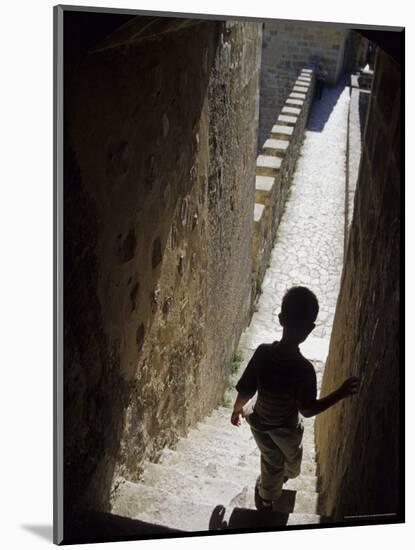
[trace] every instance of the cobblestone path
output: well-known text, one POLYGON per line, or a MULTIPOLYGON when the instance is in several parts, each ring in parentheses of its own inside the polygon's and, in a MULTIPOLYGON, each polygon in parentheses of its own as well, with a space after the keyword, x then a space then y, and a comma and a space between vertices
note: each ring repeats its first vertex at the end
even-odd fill
POLYGON ((348 88, 341 84, 335 88, 325 90, 322 100, 314 102, 308 123, 300 156, 298 160, 289 196, 262 286, 262 292, 250 324, 242 336, 240 343, 241 348, 248 357, 261 342, 270 342, 280 337, 282 332, 278 320, 281 302, 284 292, 293 285, 307 285, 318 297, 320 310, 312 336, 301 346, 302 352, 311 359, 324 360, 327 351, 339 288, 343 258, 346 143, 349 99, 348 88))

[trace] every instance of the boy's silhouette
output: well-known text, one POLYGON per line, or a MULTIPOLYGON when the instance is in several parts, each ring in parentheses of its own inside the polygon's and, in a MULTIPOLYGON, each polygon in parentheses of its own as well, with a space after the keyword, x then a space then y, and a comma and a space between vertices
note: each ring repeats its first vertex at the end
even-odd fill
POLYGON ((261 344, 256 350, 236 386, 238 392, 231 418, 232 425, 240 426, 244 405, 257 393, 257 399, 252 413, 245 416, 261 454, 261 474, 256 487, 256 504, 259 509, 272 509, 272 502, 277 500, 281 496, 283 483, 289 478, 298 477, 301 468, 303 424, 298 412, 308 418, 324 411, 342 399, 356 392, 359 380, 354 377, 348 378, 338 389, 322 399, 317 399, 317 390, 316 375, 312 363, 303 357, 299 350, 298 345, 305 340, 314 327, 319 308, 317 299, 313 292, 304 287, 296 286, 287 291, 283 298, 279 320, 283 330, 282 341, 269 344, 261 344))

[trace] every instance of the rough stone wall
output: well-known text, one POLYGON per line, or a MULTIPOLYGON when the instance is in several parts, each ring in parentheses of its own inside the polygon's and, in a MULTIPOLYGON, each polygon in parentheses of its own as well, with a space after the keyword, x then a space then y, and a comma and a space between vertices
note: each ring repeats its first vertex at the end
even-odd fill
POLYGON ((162 447, 184 433, 222 400, 227 362, 247 318, 250 296, 252 213, 254 204, 256 140, 261 29, 257 24, 202 22, 187 27, 170 21, 167 28, 156 22, 151 33, 138 31, 134 20, 116 39, 91 53, 72 47, 85 31, 75 18, 65 26, 66 37, 72 37, 65 55, 65 126, 64 193, 65 241, 64 259, 65 279, 64 347, 65 497, 65 512, 87 508, 108 509, 111 484, 114 474, 137 480, 143 459, 154 458, 162 447))
POLYGON ((208 210, 207 246, 208 262, 207 313, 208 317, 206 338, 207 352, 207 367, 202 370, 201 388, 199 399, 205 412, 208 408, 207 403, 217 402, 217 395, 223 395, 229 373, 227 369, 239 340, 241 328, 248 324, 251 312, 251 276, 252 269, 251 242, 253 230, 253 213, 255 198, 255 165, 259 112, 259 81, 262 39, 262 30, 260 24, 226 22, 221 27, 218 50, 211 73, 208 93, 209 127, 208 210), (217 365, 221 372, 213 376, 208 365, 217 365))
POLYGON ((376 62, 374 84, 370 101, 355 199, 354 213, 326 368, 323 380, 322 396, 337 388, 345 378, 353 375, 361 378, 361 386, 358 395, 341 402, 316 418, 316 439, 323 500, 326 513, 338 521, 349 515, 399 513, 399 455, 400 435, 399 412, 399 378, 403 365, 400 359, 399 335, 400 265, 400 190, 401 186, 400 163, 400 109, 401 77, 399 64, 380 50, 376 62))
POLYGON ((369 45, 369 40, 361 35, 359 35, 360 37, 360 41, 359 39, 357 48, 356 57, 356 63, 354 69, 354 70, 358 70, 366 65, 367 54, 369 45))
POLYGON ((362 66, 364 65, 364 60, 366 56, 368 41, 366 38, 362 36, 359 32, 352 30, 348 36, 346 40, 345 53, 345 71, 352 73, 358 70, 362 66))
POLYGON ((361 157, 362 143, 366 122, 367 111, 369 103, 370 91, 365 89, 359 88, 359 81, 356 75, 351 75, 350 97, 348 122, 346 176, 345 199, 345 223, 344 246, 344 258, 346 255, 348 236, 351 222, 353 217, 354 199, 361 157))
POLYGON ((263 44, 261 74, 260 118, 258 146, 258 150, 261 149, 275 119, 275 113, 279 112, 294 83, 296 78, 302 67, 320 60, 328 72, 327 84, 331 85, 337 82, 342 73, 344 60, 344 50, 350 31, 334 25, 326 24, 300 24, 302 23, 275 21, 277 22, 265 22, 263 32, 263 44))

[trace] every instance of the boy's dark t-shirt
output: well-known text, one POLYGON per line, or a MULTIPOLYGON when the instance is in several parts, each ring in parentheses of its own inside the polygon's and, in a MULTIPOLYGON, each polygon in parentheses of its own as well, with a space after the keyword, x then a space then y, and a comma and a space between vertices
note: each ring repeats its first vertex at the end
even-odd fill
POLYGON ((279 427, 295 428, 299 420, 298 414, 300 409, 305 409, 316 399, 317 393, 316 375, 312 363, 302 356, 299 350, 294 353, 288 352, 284 346, 278 342, 270 344, 261 344, 256 350, 236 386, 238 393, 245 397, 252 397, 258 392, 257 400, 254 406, 254 411, 249 418, 249 423, 260 430, 264 430, 279 427))

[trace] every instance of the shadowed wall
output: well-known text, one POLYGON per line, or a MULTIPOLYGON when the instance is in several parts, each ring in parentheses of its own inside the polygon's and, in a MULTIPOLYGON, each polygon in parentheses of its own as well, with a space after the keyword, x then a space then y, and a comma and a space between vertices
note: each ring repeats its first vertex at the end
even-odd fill
POLYGON ((401 80, 400 65, 379 48, 375 69, 375 75, 362 149, 362 153, 348 246, 322 389, 322 396, 337 388, 346 377, 354 375, 362 379, 359 393, 318 416, 316 422, 316 439, 321 479, 321 490, 327 514, 339 520, 351 515, 399 513, 399 454, 400 436, 399 413, 399 380, 403 364, 400 360, 399 332, 400 268, 400 195, 401 184, 400 163, 400 116, 401 80))
POLYGON ((65 513, 87 509, 108 510, 111 485, 115 475, 137 480, 143 460, 154 458, 162 447, 176 440, 222 400, 230 357, 250 312, 251 242, 255 185, 255 168, 261 26, 251 23, 224 23, 169 19, 140 17, 99 27, 104 31, 92 41, 88 32, 94 25, 94 18, 65 13, 64 290, 64 423, 65 513), (107 37, 111 25, 116 30, 107 37))

